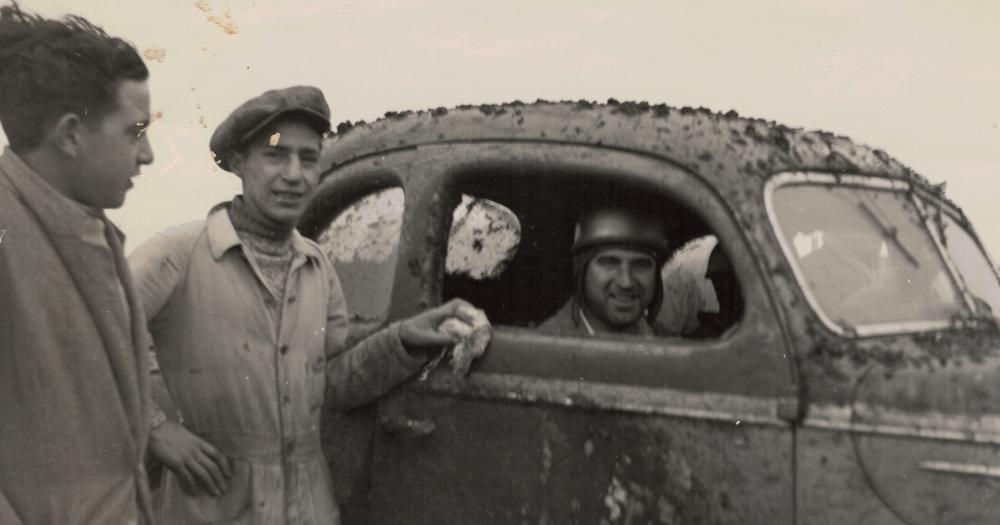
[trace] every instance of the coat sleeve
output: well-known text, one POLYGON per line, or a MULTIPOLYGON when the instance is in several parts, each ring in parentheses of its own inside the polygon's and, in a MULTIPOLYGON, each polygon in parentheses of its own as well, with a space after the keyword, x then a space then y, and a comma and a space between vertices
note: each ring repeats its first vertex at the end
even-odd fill
POLYGON ((187 265, 192 247, 186 238, 192 236, 187 227, 176 227, 157 235, 134 250, 128 257, 128 261, 142 306, 149 324, 165 314, 164 308, 175 287, 187 265))
POLYGON ((394 323, 372 334, 350 348, 346 348, 347 344, 349 324, 346 304, 338 278, 332 266, 328 264, 329 282, 329 299, 325 346, 327 361, 327 380, 324 402, 325 409, 336 411, 349 410, 377 399, 413 375, 424 364, 424 359, 412 356, 405 350, 399 337, 399 323, 394 323))
POLYGON ((20 525, 23 523, 17 515, 8 499, 0 488, 0 523, 12 525, 20 525))
MULTIPOLYGON (((187 266, 199 228, 194 225, 186 225, 170 229, 156 236, 134 250, 128 257, 128 261, 137 293, 151 331, 159 321, 168 315, 167 306, 168 301, 187 266)), ((156 428, 168 418, 164 408, 177 416, 160 372, 155 352, 150 352, 149 358, 153 399, 148 416, 150 428, 156 428)))

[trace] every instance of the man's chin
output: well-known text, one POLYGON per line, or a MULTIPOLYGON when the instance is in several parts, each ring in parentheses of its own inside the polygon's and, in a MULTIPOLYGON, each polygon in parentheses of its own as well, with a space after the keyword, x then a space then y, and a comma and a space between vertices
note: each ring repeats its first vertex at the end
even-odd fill
POLYGON ((125 202, 125 196, 123 192, 120 196, 104 199, 95 199, 87 201, 76 201, 86 206, 97 209, 105 210, 121 208, 125 202))
POLYGON ((109 203, 110 204, 104 208, 106 209, 116 209, 120 208, 124 206, 127 197, 123 194, 119 199, 116 199, 109 203))
POLYGON ((278 224, 294 227, 297 225, 302 213, 285 210, 279 210, 268 215, 269 219, 278 224))
POLYGON ((638 320, 642 316, 643 310, 636 307, 632 308, 625 308, 613 310, 611 313, 611 317, 617 321, 621 321, 625 324, 632 324, 638 320))

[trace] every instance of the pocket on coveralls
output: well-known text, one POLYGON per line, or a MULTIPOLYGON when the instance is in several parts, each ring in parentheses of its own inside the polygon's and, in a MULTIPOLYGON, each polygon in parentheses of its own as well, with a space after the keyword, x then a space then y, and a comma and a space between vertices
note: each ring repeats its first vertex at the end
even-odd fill
POLYGON ((172 472, 167 471, 162 488, 154 498, 157 514, 163 523, 192 524, 225 524, 241 519, 253 509, 253 496, 252 492, 253 470, 251 464, 245 460, 232 458, 232 477, 229 481, 229 490, 223 495, 216 497, 203 491, 196 496, 189 495, 181 488, 178 478, 172 472))

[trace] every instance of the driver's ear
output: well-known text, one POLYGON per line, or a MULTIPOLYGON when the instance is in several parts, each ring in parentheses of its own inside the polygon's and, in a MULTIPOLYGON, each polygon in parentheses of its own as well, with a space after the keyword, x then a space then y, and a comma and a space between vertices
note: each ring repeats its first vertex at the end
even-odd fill
POLYGON ((80 155, 83 145, 83 128, 85 124, 81 118, 75 113, 66 113, 60 117, 52 127, 50 127, 43 140, 56 149, 72 159, 76 159, 80 155))

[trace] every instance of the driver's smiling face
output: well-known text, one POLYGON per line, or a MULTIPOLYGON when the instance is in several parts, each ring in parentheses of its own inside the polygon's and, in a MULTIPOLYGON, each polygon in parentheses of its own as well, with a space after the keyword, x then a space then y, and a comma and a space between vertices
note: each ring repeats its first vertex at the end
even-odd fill
POLYGON ((582 305, 589 320, 598 331, 621 331, 633 328, 640 319, 652 301, 657 283, 656 261, 652 255, 645 251, 622 247, 609 247, 600 250, 588 263, 584 280, 584 300, 582 305))
POLYGON ((253 212, 276 223, 295 225, 307 207, 317 187, 320 176, 320 159, 321 135, 300 119, 285 119, 268 128, 268 133, 261 134, 240 153, 234 154, 232 162, 233 171, 242 178, 244 201, 253 212))

